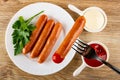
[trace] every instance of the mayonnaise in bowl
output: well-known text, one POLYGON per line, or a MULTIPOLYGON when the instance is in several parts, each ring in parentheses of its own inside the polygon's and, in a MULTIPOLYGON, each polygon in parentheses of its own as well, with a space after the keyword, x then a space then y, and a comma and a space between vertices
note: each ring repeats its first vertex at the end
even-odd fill
POLYGON ((105 13, 101 8, 97 7, 91 7, 87 8, 83 11, 82 11, 73 5, 69 4, 68 7, 69 9, 75 12, 81 16, 84 16, 86 19, 86 23, 84 29, 89 32, 98 32, 102 31, 105 27, 107 23, 107 17, 105 13))
POLYGON ((85 30, 87 30, 89 32, 98 32, 102 31, 105 27, 107 22, 107 17, 104 11, 101 9, 97 7, 91 7, 89 8, 88 8, 85 10, 83 15, 85 16, 86 20, 85 30))

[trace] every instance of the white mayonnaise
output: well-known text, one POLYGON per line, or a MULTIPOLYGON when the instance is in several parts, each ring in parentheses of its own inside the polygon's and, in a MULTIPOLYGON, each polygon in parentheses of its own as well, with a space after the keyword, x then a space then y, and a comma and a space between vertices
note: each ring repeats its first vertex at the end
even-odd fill
POLYGON ((85 11, 83 15, 84 15, 86 19, 86 23, 85 28, 91 32, 98 32, 102 30, 102 29, 105 25, 105 19, 104 15, 100 10, 94 9, 89 9, 85 11))

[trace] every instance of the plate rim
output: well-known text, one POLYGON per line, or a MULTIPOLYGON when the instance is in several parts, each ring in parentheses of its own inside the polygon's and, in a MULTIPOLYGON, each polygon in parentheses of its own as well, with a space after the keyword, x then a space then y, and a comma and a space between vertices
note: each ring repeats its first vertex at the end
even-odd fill
MULTIPOLYGON (((7 36, 8 33, 7 32, 9 31, 9 27, 10 23, 13 23, 10 21, 13 21, 14 17, 23 9, 26 7, 31 6, 29 5, 39 4, 43 3, 41 4, 48 4, 49 6, 49 4, 54 6, 57 7, 62 8, 60 9, 65 10, 63 11, 67 13, 68 16, 69 14, 69 18, 70 16, 74 23, 74 21, 72 17, 66 10, 59 6, 58 5, 46 2, 38 2, 36 3, 29 4, 25 6, 20 9, 13 15, 8 24, 5 32, 5 46, 7 53, 9 56, 9 57, 11 60, 15 65, 16 66, 23 71, 33 75, 43 75, 41 74, 36 74, 30 73, 26 71, 16 64, 10 55, 11 54, 7 48, 8 47, 7 44, 8 46, 7 41, 8 37, 7 39, 8 34, 7 36)), ((48 75, 53 74, 57 72, 58 72, 63 69, 69 64, 73 58, 75 54, 76 53, 72 53, 74 54, 71 59, 67 64, 67 65, 66 65, 61 69, 48 74, 42 74, 44 75, 48 75)))

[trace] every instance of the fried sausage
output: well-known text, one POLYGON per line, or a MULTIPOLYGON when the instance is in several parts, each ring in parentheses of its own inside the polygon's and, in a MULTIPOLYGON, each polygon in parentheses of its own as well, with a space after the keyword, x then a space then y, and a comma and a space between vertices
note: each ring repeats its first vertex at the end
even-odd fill
POLYGON ((77 39, 83 30, 84 26, 86 22, 85 18, 83 17, 85 16, 81 16, 79 17, 78 17, 74 24, 72 28, 67 35, 63 41, 60 46, 56 51, 52 57, 53 61, 56 63, 61 63, 67 54, 68 52, 71 48, 76 39, 77 39))
POLYGON ((43 48, 48 37, 53 27, 55 22, 53 22, 55 21, 51 19, 49 20, 48 20, 43 30, 36 43, 34 47, 31 52, 30 56, 32 57, 30 58, 34 58, 39 56, 39 54, 43 48))
POLYGON ((45 45, 42 51, 39 56, 38 61, 39 63, 43 63, 49 55, 51 51, 57 40, 59 36, 62 29, 62 24, 58 22, 57 22, 54 27, 45 45))
POLYGON ((43 28, 46 23, 48 18, 47 15, 41 15, 38 21, 37 21, 35 30, 33 31, 30 37, 30 41, 26 44, 22 51, 23 54, 25 54, 31 51, 33 47, 35 44, 35 43, 37 40, 39 36, 42 31, 43 28))

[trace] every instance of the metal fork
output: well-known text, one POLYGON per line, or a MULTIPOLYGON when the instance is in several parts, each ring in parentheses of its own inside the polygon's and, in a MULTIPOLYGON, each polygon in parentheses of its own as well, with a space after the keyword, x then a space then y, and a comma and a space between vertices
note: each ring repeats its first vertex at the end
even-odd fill
POLYGON ((101 62, 113 70, 119 74, 120 74, 120 69, 119 69, 116 67, 107 62, 99 57, 97 55, 94 49, 89 45, 78 39, 77 39, 73 45, 72 48, 78 53, 86 58, 91 59, 95 59, 101 62))

